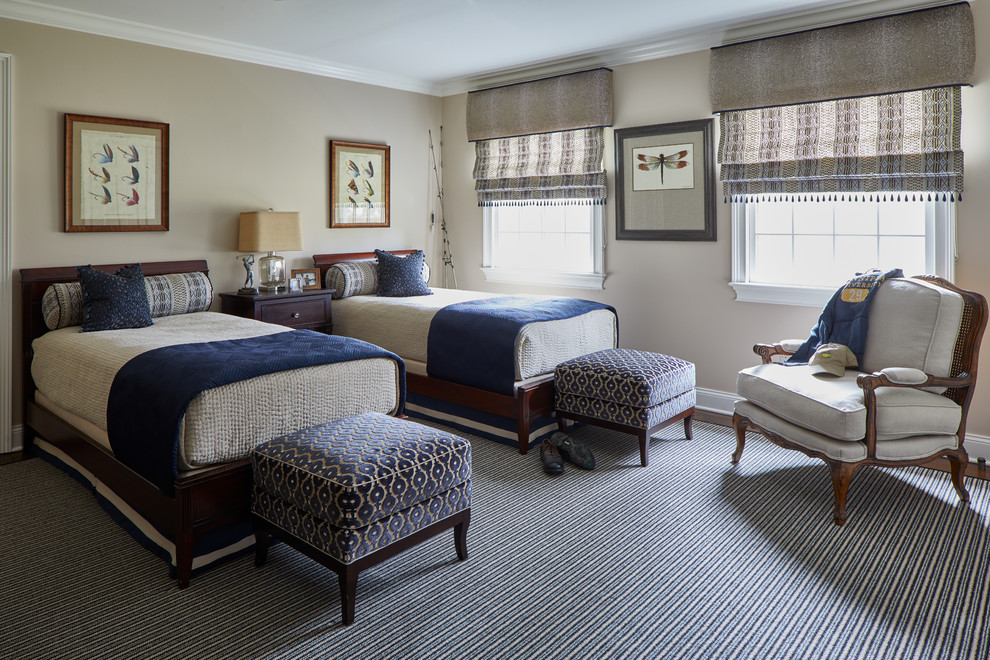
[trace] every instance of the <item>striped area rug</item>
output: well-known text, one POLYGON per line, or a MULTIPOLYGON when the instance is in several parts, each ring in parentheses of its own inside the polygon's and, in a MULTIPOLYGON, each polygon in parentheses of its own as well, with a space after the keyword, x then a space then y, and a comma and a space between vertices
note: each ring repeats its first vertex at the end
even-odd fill
POLYGON ((845 527, 832 524, 832 488, 824 465, 753 436, 738 467, 728 461, 735 444, 729 428, 697 423, 693 442, 680 438, 680 424, 661 432, 651 443, 649 468, 641 468, 633 437, 589 427, 574 432, 591 445, 600 465, 590 473, 570 466, 559 478, 542 474, 537 450, 525 456, 490 441, 474 440, 474 501, 466 562, 456 562, 452 534, 444 534, 360 575, 355 624, 342 627, 336 576, 282 544, 272 548, 267 565, 256 570, 251 556, 239 558, 199 576, 182 592, 167 578, 165 566, 114 524, 84 487, 37 459, 0 467, 0 657, 177 658, 985 658, 990 654, 990 549, 988 481, 968 480, 972 504, 960 506, 947 474, 921 469, 863 469, 853 478, 845 527))

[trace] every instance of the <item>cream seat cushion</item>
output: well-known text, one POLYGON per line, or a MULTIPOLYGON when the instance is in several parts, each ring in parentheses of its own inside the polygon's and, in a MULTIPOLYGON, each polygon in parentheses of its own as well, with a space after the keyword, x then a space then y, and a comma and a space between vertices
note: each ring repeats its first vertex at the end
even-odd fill
MULTIPOLYGON (((753 404, 795 425, 837 440, 856 441, 865 438, 866 414, 862 391, 856 384, 856 378, 861 372, 848 369, 843 377, 822 377, 811 374, 808 366, 786 366, 779 364, 763 364, 740 371, 737 378, 737 393, 753 404)), ((955 435, 961 420, 961 407, 951 400, 938 394, 909 388, 882 387, 877 390, 877 440, 892 440, 919 435, 955 435)))
MULTIPOLYGON (((748 419, 754 424, 805 448, 819 452, 832 459, 845 462, 856 462, 866 459, 868 455, 865 443, 860 441, 842 441, 833 439, 790 423, 746 401, 736 401, 735 412, 748 419)), ((957 435, 923 435, 899 439, 878 441, 876 455, 881 460, 904 461, 928 458, 941 451, 957 449, 958 445, 957 435)))

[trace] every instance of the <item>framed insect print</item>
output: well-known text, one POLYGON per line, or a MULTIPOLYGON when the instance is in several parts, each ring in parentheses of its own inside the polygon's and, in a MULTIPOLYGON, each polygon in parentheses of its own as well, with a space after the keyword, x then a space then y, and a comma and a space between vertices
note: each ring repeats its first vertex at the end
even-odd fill
POLYGON ((169 125, 165 123, 71 114, 65 115, 65 197, 64 228, 65 232, 132 231, 169 231, 169 125))
POLYGON ((707 119, 615 130, 616 186, 616 239, 621 240, 663 240, 716 241, 716 228, 714 156, 712 138, 713 120, 707 119))
POLYGON ((330 148, 331 195, 330 204, 330 227, 389 227, 390 193, 389 185, 390 169, 390 146, 332 140, 330 148))

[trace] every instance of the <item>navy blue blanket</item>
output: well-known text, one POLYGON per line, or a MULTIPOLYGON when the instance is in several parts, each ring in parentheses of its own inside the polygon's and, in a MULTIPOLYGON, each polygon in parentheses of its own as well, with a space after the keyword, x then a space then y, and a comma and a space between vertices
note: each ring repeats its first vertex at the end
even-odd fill
POLYGON ((527 323, 571 318, 597 309, 608 309, 615 313, 613 307, 597 302, 573 298, 542 299, 526 296, 513 296, 484 299, 452 304, 440 309, 433 318, 428 335, 427 372, 429 376, 512 396, 515 377, 515 342, 520 329, 527 323))
MULTIPOLYGON (((272 373, 305 367, 371 358, 385 357, 395 360, 399 369, 399 403, 397 414, 403 412, 405 392, 405 366, 400 357, 370 343, 344 337, 330 336, 307 330, 296 330, 252 338, 176 345, 150 350, 131 359, 116 374, 109 393, 107 419, 109 442, 117 458, 153 483, 168 495, 172 495, 177 474, 177 453, 181 421, 192 399, 205 390, 272 373)), ((271 403, 273 408, 280 406, 282 402, 274 399, 271 403)))

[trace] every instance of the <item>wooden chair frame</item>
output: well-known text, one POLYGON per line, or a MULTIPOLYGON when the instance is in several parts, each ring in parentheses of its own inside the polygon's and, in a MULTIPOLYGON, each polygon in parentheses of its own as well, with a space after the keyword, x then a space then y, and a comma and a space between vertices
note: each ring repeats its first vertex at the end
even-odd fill
MULTIPOLYGON (((737 412, 733 414, 733 426, 736 432, 737 444, 731 463, 739 463, 745 444, 745 434, 747 429, 760 433, 779 446, 799 451, 811 457, 823 460, 829 466, 835 497, 833 516, 836 525, 842 525, 846 519, 846 500, 853 473, 860 467, 867 465, 899 467, 925 464, 943 456, 949 461, 952 482, 962 502, 970 501, 963 479, 968 462, 968 455, 964 447, 967 417, 976 381, 980 345, 987 323, 988 307, 986 298, 980 294, 962 289, 939 277, 927 275, 913 277, 960 294, 964 302, 962 322, 955 346, 949 378, 930 376, 920 384, 905 385, 892 382, 883 373, 863 374, 857 377, 857 384, 863 391, 867 416, 863 442, 867 449, 867 458, 851 462, 835 460, 822 453, 797 444, 778 434, 761 427, 737 412), (880 387, 947 388, 942 394, 962 407, 960 424, 957 430, 958 446, 955 450, 942 450, 926 457, 912 460, 887 460, 876 457, 876 390, 880 387)), ((779 344, 756 344, 753 349, 765 365, 771 363, 774 356, 788 356, 793 354, 779 344)))

